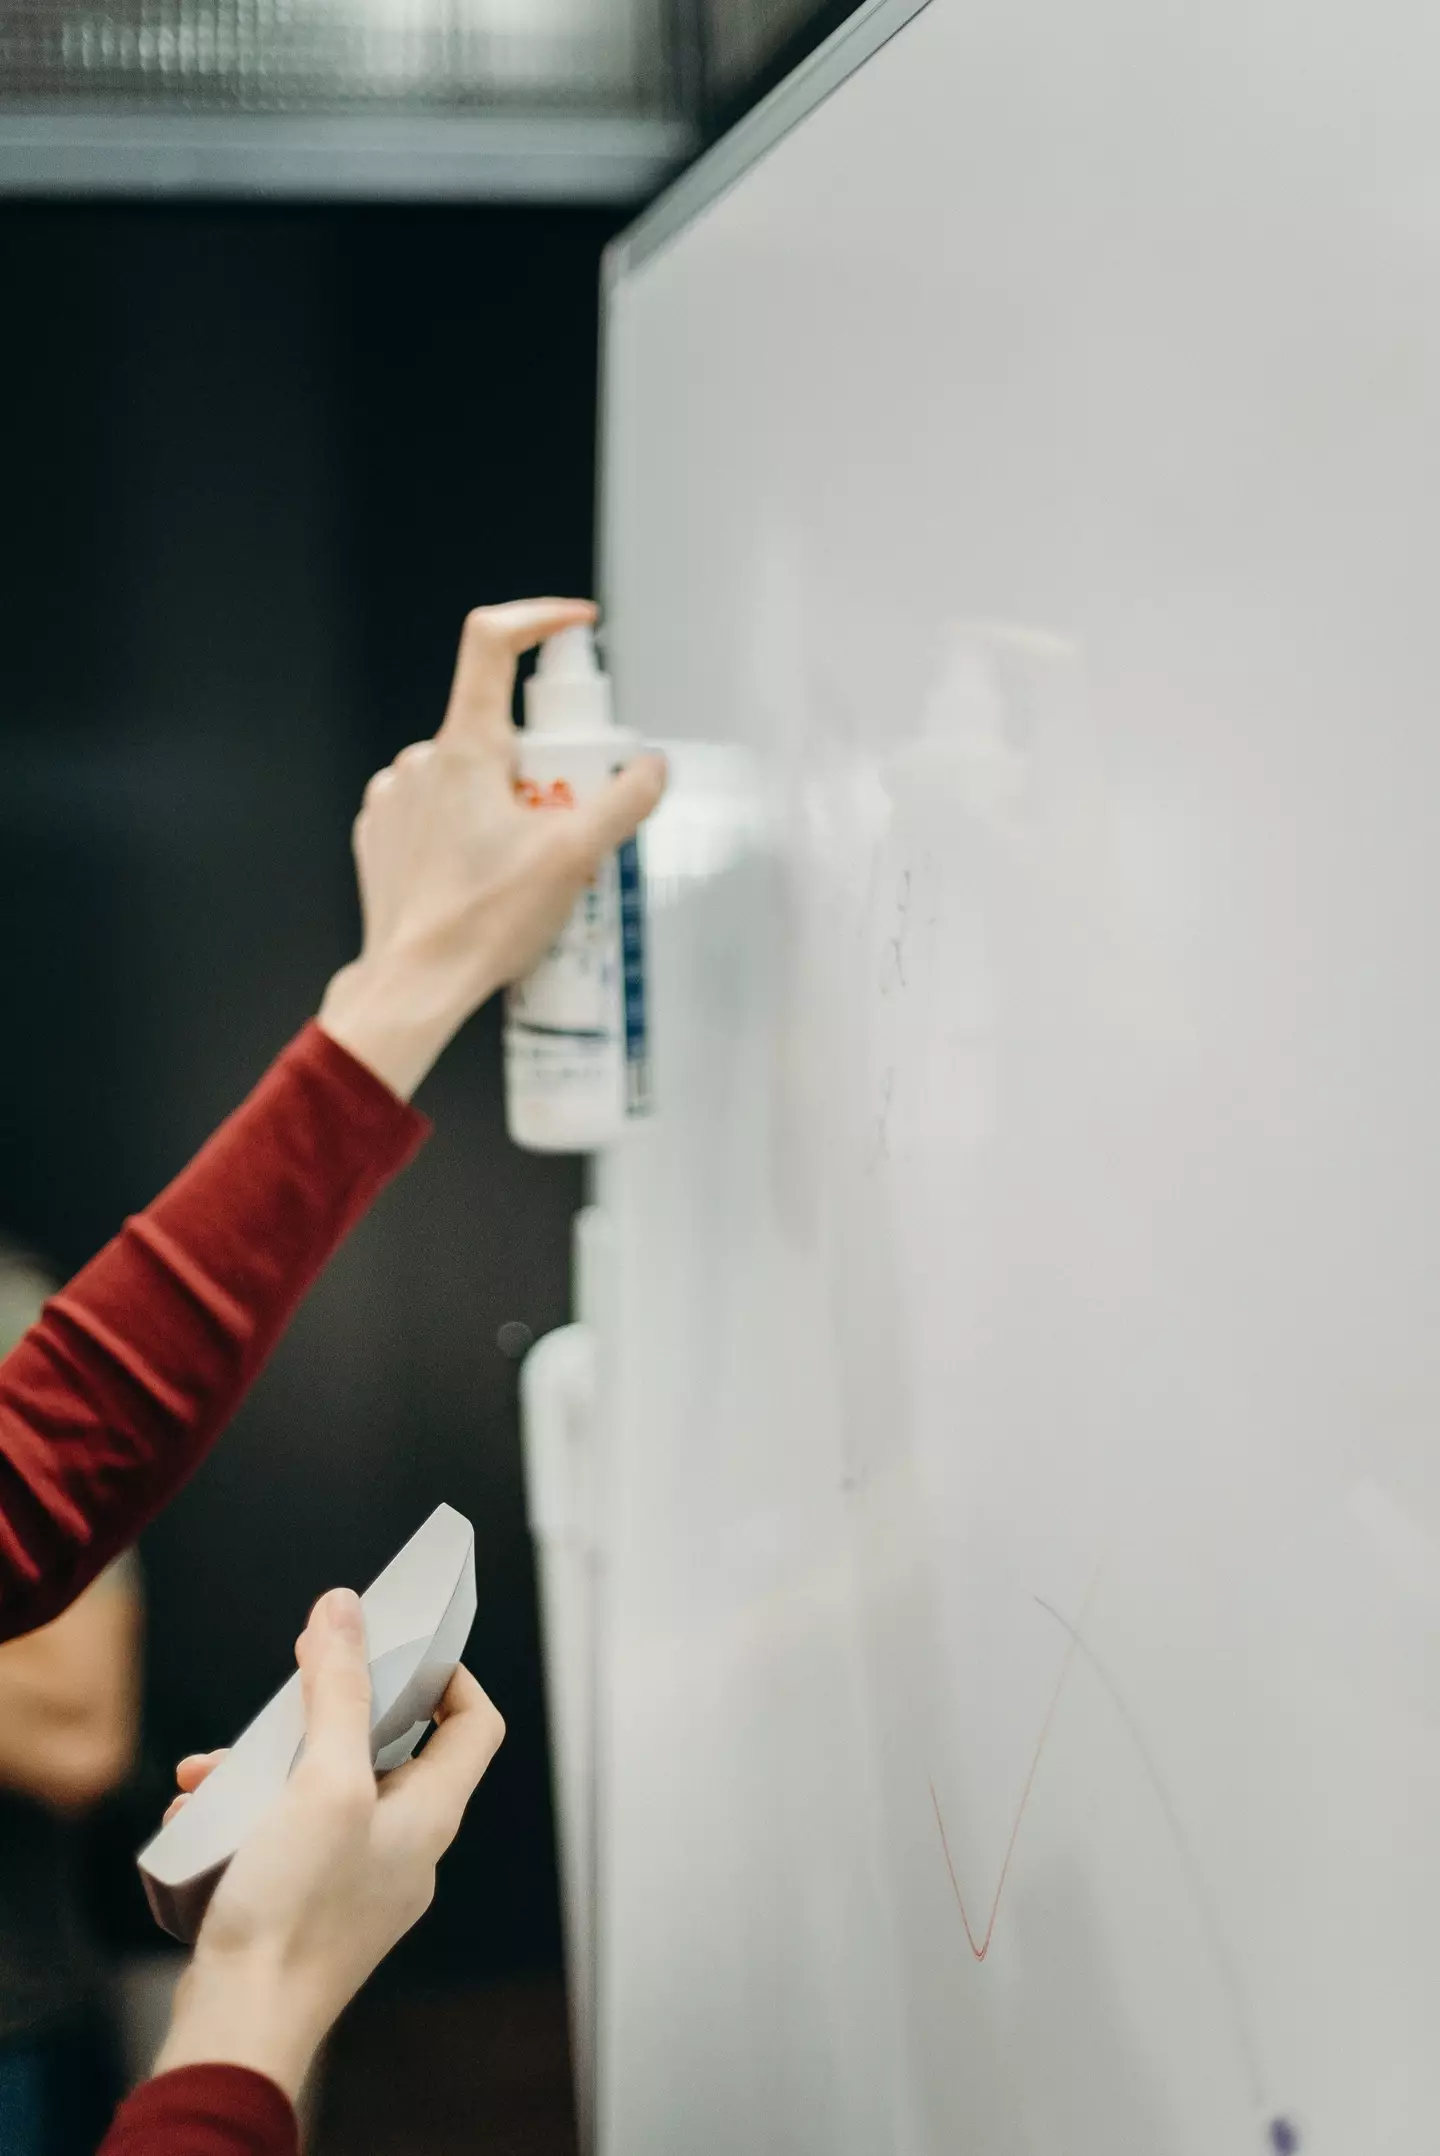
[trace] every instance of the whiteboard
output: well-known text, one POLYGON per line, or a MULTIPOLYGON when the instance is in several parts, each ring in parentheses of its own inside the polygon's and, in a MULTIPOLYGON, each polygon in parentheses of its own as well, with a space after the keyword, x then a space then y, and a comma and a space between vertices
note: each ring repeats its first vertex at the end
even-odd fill
POLYGON ((627 722, 674 745, 676 786, 652 840, 657 1122, 601 1168, 597 1192, 616 1255, 601 1325, 606 1405, 599 1867, 600 2139, 607 2156, 1402 2156, 1440 2134, 1440 109, 1440 18, 1416 0, 936 0, 878 10, 616 249, 607 292, 604 537, 612 658, 627 722))

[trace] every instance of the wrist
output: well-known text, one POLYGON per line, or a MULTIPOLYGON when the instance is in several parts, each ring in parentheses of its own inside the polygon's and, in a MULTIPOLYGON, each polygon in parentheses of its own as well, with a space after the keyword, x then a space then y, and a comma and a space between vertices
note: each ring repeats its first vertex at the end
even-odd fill
POLYGON ((472 958, 464 969, 444 959, 393 954, 363 955, 332 977, 316 1017, 325 1032, 383 1081, 401 1099, 408 1100, 452 1037, 499 983, 477 975, 472 958))
POLYGON ((274 1958, 256 1952, 230 1953, 212 1959, 200 1948, 180 1982, 168 2034, 153 2068, 156 2075, 189 2065, 221 2064, 245 2067, 273 2081, 293 2103, 297 2102, 332 2019, 314 1984, 279 1967, 274 1958))

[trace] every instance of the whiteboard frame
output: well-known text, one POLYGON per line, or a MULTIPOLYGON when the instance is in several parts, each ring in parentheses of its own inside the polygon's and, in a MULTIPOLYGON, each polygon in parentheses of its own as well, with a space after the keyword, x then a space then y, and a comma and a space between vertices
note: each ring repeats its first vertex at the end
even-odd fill
MULTIPOLYGON (((672 183, 643 214, 607 245, 602 257, 597 392, 596 479, 592 549, 597 595, 604 611, 607 595, 605 528, 608 453, 607 366, 612 301, 621 278, 649 261, 761 161, 768 152, 930 4, 930 0, 868 0, 754 108, 672 183)), ((594 1177, 586 1173, 586 1203, 594 1202, 594 1177)))
POLYGON ((931 0, 869 0, 681 176, 606 251, 602 270, 606 295, 619 278, 657 253, 699 214, 746 174, 777 142, 829 96, 869 58, 929 5, 931 0))

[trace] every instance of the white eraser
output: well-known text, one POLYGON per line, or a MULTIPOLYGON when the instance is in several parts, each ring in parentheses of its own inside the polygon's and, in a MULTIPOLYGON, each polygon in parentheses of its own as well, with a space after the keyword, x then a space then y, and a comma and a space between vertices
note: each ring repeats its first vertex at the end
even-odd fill
MULTIPOLYGON (((442 1504, 361 1596, 372 1686, 371 1753, 376 1774, 386 1773, 411 1756, 434 1716, 461 1656, 477 1608, 473 1528, 457 1510, 442 1504)), ((161 1927, 187 1944, 194 1942, 214 1888, 245 1836, 286 1783, 304 1744, 304 1712, 298 1671, 244 1730, 224 1760, 136 1859, 152 1910, 161 1927)))

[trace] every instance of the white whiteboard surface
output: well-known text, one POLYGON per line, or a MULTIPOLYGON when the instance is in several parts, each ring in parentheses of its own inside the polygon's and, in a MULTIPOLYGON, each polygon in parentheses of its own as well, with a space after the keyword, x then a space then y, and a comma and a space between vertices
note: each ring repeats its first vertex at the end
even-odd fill
POLYGON ((607 342, 605 546, 612 657, 627 724, 678 743, 675 795, 654 836, 657 1123, 600 1173, 618 1258, 607 1321, 606 1624, 600 1862, 601 2148, 617 2156, 1402 2156, 1440 2146, 1440 17, 1414 0, 933 0, 712 203, 616 260, 607 342))

